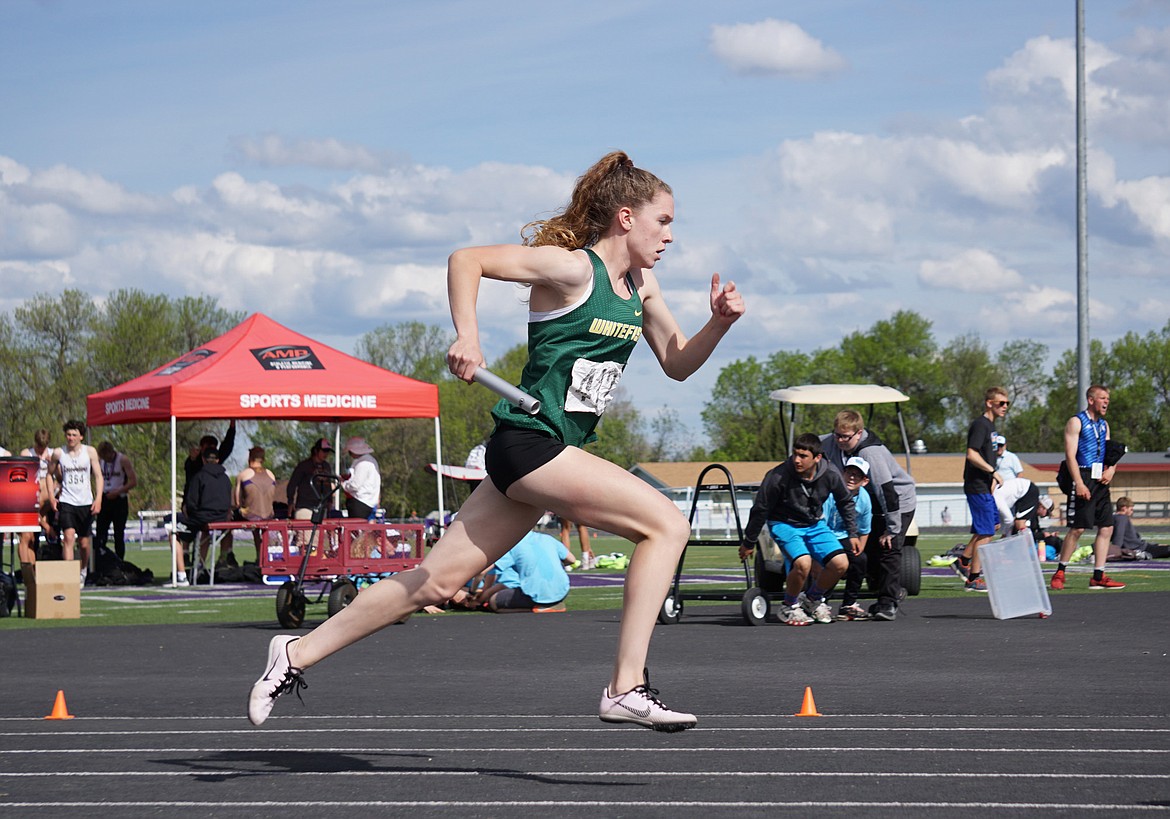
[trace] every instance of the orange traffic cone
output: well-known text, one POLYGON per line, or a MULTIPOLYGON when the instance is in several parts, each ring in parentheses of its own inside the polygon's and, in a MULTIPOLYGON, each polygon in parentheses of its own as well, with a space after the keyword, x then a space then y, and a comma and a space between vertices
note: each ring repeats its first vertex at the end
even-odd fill
POLYGON ((45 719, 56 720, 73 719, 73 715, 69 714, 67 708, 63 690, 58 690, 53 708, 51 714, 45 717, 45 719))
POLYGON ((801 710, 793 716, 810 717, 823 716, 817 711, 811 688, 806 685, 801 710))

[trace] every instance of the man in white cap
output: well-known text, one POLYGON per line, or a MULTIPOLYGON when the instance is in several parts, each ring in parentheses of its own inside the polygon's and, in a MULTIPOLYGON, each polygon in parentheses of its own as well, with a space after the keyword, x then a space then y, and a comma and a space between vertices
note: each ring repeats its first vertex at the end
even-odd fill
POLYGON ((373 455, 373 449, 363 437, 350 437, 346 444, 345 449, 353 459, 349 470, 343 477, 341 487, 346 493, 346 510, 349 517, 364 520, 370 517, 380 504, 380 489, 381 481, 379 467, 373 455))
POLYGON ((996 433, 993 437, 993 443, 995 444, 997 457, 996 464, 996 470, 1005 483, 1010 480, 1019 478, 1023 472, 1023 466, 1017 455, 1006 448, 1006 439, 1002 434, 996 433))

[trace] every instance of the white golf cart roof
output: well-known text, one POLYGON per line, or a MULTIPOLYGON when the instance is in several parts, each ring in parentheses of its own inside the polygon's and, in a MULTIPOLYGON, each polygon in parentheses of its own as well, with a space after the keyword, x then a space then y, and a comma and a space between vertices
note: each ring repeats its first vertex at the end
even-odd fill
POLYGON ((873 384, 812 384, 779 389, 768 394, 771 399, 783 403, 812 405, 897 403, 908 401, 909 397, 895 388, 873 384))
POLYGON ((871 416, 875 404, 894 404, 907 471, 910 472, 910 450, 900 404, 909 400, 909 397, 896 388, 872 384, 810 384, 783 388, 772 391, 768 397, 780 403, 780 419, 787 443, 788 453, 792 451, 796 425, 796 406, 801 405, 833 405, 844 406, 869 405, 871 416), (785 424, 784 404, 789 404, 789 419, 785 424))

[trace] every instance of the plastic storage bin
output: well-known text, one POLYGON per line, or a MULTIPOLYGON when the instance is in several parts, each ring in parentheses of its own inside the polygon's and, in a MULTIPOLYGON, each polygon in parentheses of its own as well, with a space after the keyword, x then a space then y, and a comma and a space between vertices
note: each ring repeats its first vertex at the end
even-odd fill
POLYGON ((993 615, 998 619, 1008 619, 1030 615, 1049 616, 1052 611, 1034 540, 1030 531, 1026 530, 1019 534, 984 544, 979 549, 993 615))

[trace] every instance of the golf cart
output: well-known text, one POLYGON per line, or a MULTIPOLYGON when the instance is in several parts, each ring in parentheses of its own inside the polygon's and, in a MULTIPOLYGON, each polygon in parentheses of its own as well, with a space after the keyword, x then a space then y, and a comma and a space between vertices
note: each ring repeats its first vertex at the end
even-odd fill
MULTIPOLYGON (((658 616, 658 622, 665 625, 679 622, 686 600, 740 600, 744 620, 751 625, 763 625, 767 620, 772 599, 783 597, 786 575, 783 556, 765 528, 761 531, 754 566, 744 565, 747 591, 704 588, 695 592, 684 592, 681 586, 686 550, 680 557, 674 580, 658 616)), ((910 473, 910 449, 899 404, 908 400, 908 396, 893 388, 876 385, 840 385, 822 384, 792 387, 773 391, 769 397, 780 402, 780 421, 789 454, 795 441, 796 405, 870 406, 866 421, 867 427, 877 404, 894 404, 905 454, 906 470, 910 473), (790 408, 787 422, 784 411, 786 403, 790 408)), ((759 486, 758 482, 735 483, 724 464, 712 464, 702 471, 694 488, 689 518, 693 530, 701 493, 727 495, 727 508, 734 513, 735 537, 715 538, 692 538, 687 545, 736 546, 742 541, 743 527, 741 508, 748 508, 759 486), (711 471, 721 472, 723 480, 706 478, 711 471)), ((905 595, 918 595, 920 591, 922 562, 916 545, 918 526, 912 521, 903 544, 900 582, 905 595)), ((875 580, 868 576, 867 583, 871 592, 876 588, 875 580)))
MULTIPOLYGON (((781 427, 787 446, 787 452, 791 453, 794 440, 798 405, 830 405, 842 408, 868 406, 868 413, 864 413, 868 429, 878 404, 892 404, 896 414, 907 473, 912 473, 910 461, 910 446, 900 405, 910 398, 896 388, 871 384, 812 384, 779 389, 771 392, 769 398, 779 402, 781 427), (789 409, 787 422, 785 416, 785 405, 789 409)), ((906 534, 902 550, 901 585, 907 595, 916 596, 920 593, 922 560, 916 545, 919 531, 916 521, 912 521, 906 534)), ((767 575, 775 575, 773 561, 764 559, 762 548, 757 555, 757 573, 757 580, 766 594, 770 591, 767 575)), ((866 579, 872 589, 875 585, 872 578, 866 579)), ((782 593, 783 579, 775 592, 782 593)), ((778 565, 783 576, 783 563, 781 559, 778 565)))

